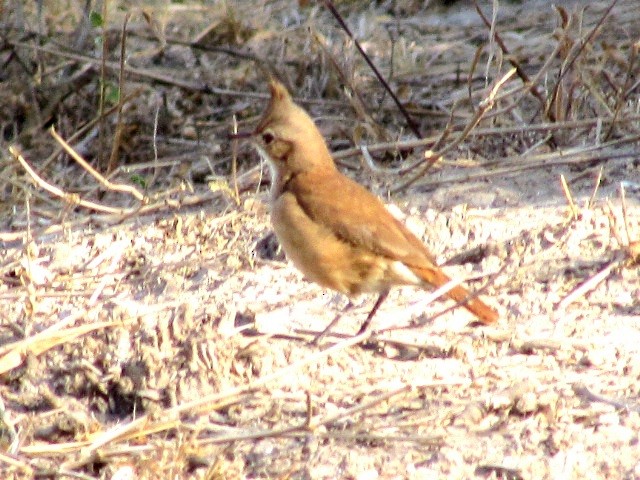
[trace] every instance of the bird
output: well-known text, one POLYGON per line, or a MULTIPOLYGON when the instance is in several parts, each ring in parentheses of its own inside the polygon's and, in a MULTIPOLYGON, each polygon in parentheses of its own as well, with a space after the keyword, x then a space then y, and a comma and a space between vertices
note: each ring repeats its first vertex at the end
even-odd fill
MULTIPOLYGON (((377 293, 378 297, 372 309, 360 327, 358 335, 367 332, 372 319, 393 286, 412 285, 426 289, 439 288, 451 281, 450 277, 437 265, 434 257, 423 243, 400 221, 391 213, 380 199, 364 187, 339 171, 324 138, 309 114, 293 100, 287 88, 278 80, 270 78, 270 100, 255 130, 230 135, 235 138, 249 138, 270 167, 271 178, 270 197, 270 212, 272 227, 288 259, 310 280, 320 285, 351 297, 364 293, 377 293)), ((487 325, 497 321, 499 317, 497 312, 458 283, 445 294, 476 316, 478 321, 487 325)), ((336 317, 315 341, 325 334, 340 317, 336 317)))

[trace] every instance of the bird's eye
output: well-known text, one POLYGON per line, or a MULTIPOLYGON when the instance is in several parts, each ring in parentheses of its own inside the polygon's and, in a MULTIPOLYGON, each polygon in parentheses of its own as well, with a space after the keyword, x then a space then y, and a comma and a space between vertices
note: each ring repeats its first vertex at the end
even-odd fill
POLYGON ((272 143, 275 138, 273 134, 272 133, 267 131, 262 134, 262 139, 265 145, 270 145, 268 144, 272 143))

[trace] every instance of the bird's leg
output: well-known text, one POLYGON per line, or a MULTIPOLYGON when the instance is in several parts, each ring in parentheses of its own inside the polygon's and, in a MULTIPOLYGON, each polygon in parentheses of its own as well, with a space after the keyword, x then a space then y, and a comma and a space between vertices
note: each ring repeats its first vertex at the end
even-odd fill
MULTIPOLYGON (((380 293, 372 309, 355 336, 363 334, 367 331, 374 316, 381 305, 387 297, 389 293, 388 289, 380 293)), ((353 308, 354 305, 350 299, 345 308, 339 313, 335 317, 323 331, 318 335, 314 339, 311 343, 314 345, 318 345, 323 338, 327 335, 344 314, 344 313, 353 308)))
POLYGON ((378 298, 375 303, 372 309, 363 323, 357 334, 358 335, 365 333, 368 329, 370 325, 372 319, 379 308, 383 302, 387 297, 389 293, 388 289, 380 293, 378 298))
POLYGON ((318 345, 322 341, 344 314, 346 312, 353 308, 354 305, 349 298, 348 303, 340 313, 338 313, 325 329, 319 334, 315 337, 311 343, 313 345, 318 345))

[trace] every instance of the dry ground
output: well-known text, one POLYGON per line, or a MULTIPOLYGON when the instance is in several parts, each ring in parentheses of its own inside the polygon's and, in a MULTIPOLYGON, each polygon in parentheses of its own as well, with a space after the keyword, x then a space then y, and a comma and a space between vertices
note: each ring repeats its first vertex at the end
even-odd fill
POLYGON ((84 1, 46 2, 41 12, 29 3, 9 0, 0 6, 0 125, 3 131, 0 176, 0 478, 150 479, 154 478, 553 479, 640 479, 640 277, 637 264, 640 235, 640 12, 635 1, 567 3, 556 9, 547 1, 501 2, 494 17, 490 3, 480 2, 488 27, 470 2, 337 2, 336 7, 421 129, 424 141, 407 146, 416 136, 327 8, 314 2, 254 1, 149 4, 143 11, 110 3, 106 18, 83 11, 84 1), (346 172, 401 207, 409 224, 454 275, 465 276, 502 314, 496 327, 479 327, 460 309, 434 316, 451 305, 412 288, 397 289, 375 318, 376 335, 360 345, 350 338, 374 300, 362 297, 319 348, 308 342, 344 305, 346 300, 307 282, 282 257, 269 233, 265 186, 252 149, 225 140, 236 115, 241 129, 251 128, 265 104, 266 85, 258 63, 277 69, 319 123, 346 172), (396 172, 446 148, 443 158, 406 188, 399 188, 422 167, 396 172), (95 175, 64 152, 47 127, 51 126, 100 173, 95 175), (127 13, 126 72, 120 75, 122 27, 127 13), (364 162, 355 145, 367 143, 374 162, 364 162), (514 64, 521 70, 498 85, 514 64))

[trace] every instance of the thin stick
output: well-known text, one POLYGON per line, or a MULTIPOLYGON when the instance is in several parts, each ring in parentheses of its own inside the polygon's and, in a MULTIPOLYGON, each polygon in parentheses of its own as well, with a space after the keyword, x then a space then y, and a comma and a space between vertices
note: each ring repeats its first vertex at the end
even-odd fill
POLYGON ((108 49, 107 21, 108 17, 108 0, 104 0, 102 4, 102 29, 101 34, 102 46, 101 57, 98 61, 100 66, 99 95, 98 117, 99 119, 98 145, 99 145, 98 154, 98 165, 104 168, 103 152, 107 149, 105 148, 106 128, 106 116, 104 115, 106 83, 106 76, 108 49))
MULTIPOLYGON (((237 167, 238 138, 234 137, 231 143, 232 145, 232 152, 231 171, 233 182, 234 194, 234 198, 237 205, 241 204, 240 203, 240 197, 238 184, 237 167)), ((234 114, 232 118, 233 131, 233 135, 238 135, 238 127, 237 120, 234 114)))
MULTIPOLYGON (((333 54, 327 45, 326 41, 319 33, 314 31, 312 36, 316 42, 322 49, 324 54, 328 59, 332 67, 337 73, 340 80, 350 91, 346 96, 356 114, 365 124, 365 128, 375 126, 380 132, 384 132, 383 128, 378 125, 369 113, 365 103, 359 91, 341 67, 333 54)), ((376 139, 380 136, 376 131, 376 139)))
MULTIPOLYGON (((151 176, 147 181, 145 186, 145 191, 148 192, 155 183, 156 180, 159 173, 160 165, 158 157, 158 148, 157 144, 158 140, 157 136, 158 130, 159 117, 162 101, 162 97, 161 100, 157 106, 155 111, 154 118, 153 130, 152 145, 154 156, 152 163, 152 172, 151 176)), ((109 175, 110 177, 115 174, 115 172, 120 170, 122 166, 118 166, 115 171, 110 171, 109 175)), ((127 166, 131 169, 131 164, 127 166)))
MULTIPOLYGON (((595 126, 598 121, 619 123, 626 122, 634 122, 640 120, 640 114, 623 119, 615 119, 609 118, 605 119, 593 118, 553 123, 548 123, 532 124, 524 126, 513 126, 497 128, 479 128, 469 132, 469 137, 475 137, 491 135, 499 135, 522 134, 528 132, 538 132, 562 130, 566 129, 571 130, 595 126)), ((435 137, 428 138, 404 140, 380 143, 374 143, 367 145, 368 152, 374 153, 395 150, 411 149, 436 143, 435 137)), ((359 155, 361 154, 361 146, 333 152, 333 157, 337 160, 341 160, 359 155)), ((412 167, 406 167, 407 172, 417 165, 415 165, 412 167)), ((422 160, 416 164, 423 162, 422 160)))
POLYGON ((606 397, 598 395, 592 392, 582 383, 577 383, 571 386, 575 394, 584 400, 591 402, 598 402, 613 406, 617 410, 640 413, 640 405, 622 401, 610 399, 606 397))
MULTIPOLYGON (((181 80, 173 76, 149 69, 126 66, 125 71, 126 73, 149 79, 157 82, 163 85, 174 86, 188 91, 227 96, 261 99, 268 99, 270 95, 257 92, 250 92, 218 88, 206 84, 181 80)), ((101 65, 101 60, 90 56, 58 50, 52 48, 33 45, 31 43, 17 42, 8 42, 8 45, 20 48, 24 48, 50 54, 59 57, 92 64, 97 65, 101 65)), ((119 73, 120 67, 119 62, 105 61, 104 64, 105 68, 119 73)), ((319 101, 307 100, 300 103, 330 103, 325 100, 319 101)), ((341 105, 340 101, 335 105, 341 105)))
POLYGON ((24 470, 20 473, 24 473, 28 478, 33 478, 34 469, 26 462, 22 461, 14 456, 10 455, 0 452, 0 463, 24 470))
POLYGON ((579 211, 575 204, 574 200, 568 185, 565 178, 564 174, 561 174, 560 177, 561 184, 565 197, 567 200, 572 214, 573 220, 577 220, 578 218, 579 211))
POLYGON ((615 215, 613 206, 610 200, 607 198, 607 216, 609 220, 609 232, 616 240, 619 246, 622 250, 625 246, 625 244, 618 232, 618 223, 616 215, 615 215))
POLYGON ((625 191, 624 184, 622 181, 620 184, 620 193, 622 206, 623 218, 623 222, 626 235, 627 239, 627 244, 630 245, 631 241, 631 237, 629 229, 629 225, 627 213, 627 209, 625 191))
POLYGON ((513 75, 517 70, 513 68, 503 76, 493 87, 486 99, 480 102, 479 107, 475 115, 462 132, 453 142, 449 144, 443 149, 435 153, 426 160, 427 164, 411 177, 407 180, 399 184, 390 190, 393 194, 405 189, 414 183, 424 175, 431 167, 434 163, 446 153, 459 145, 467 137, 469 133, 480 121, 486 112, 493 107, 498 91, 513 75))
MULTIPOLYGON (((70 143, 74 143, 79 138, 85 135, 89 131, 95 127, 98 123, 102 121, 102 116, 98 115, 76 130, 67 140, 70 143)), ((61 151, 63 150, 62 147, 56 147, 52 153, 42 163, 40 169, 45 170, 48 165, 57 158, 61 151)), ((144 90, 141 86, 125 97, 124 102, 125 104, 139 96, 144 90)), ((114 105, 104 112, 103 114, 106 118, 118 109, 118 105, 114 105)))
POLYGON ((601 166, 599 170, 598 175, 595 182, 594 189, 591 196, 587 202, 586 208, 591 208, 593 205, 602 179, 603 171, 603 166, 601 166))
MULTIPOLYGON (((496 42, 502 51, 504 55, 509 61, 524 84, 529 85, 529 89, 540 102, 543 109, 545 109, 546 101, 543 95, 537 88, 536 82, 532 83, 526 73, 506 46, 501 37, 494 28, 494 24, 488 20, 478 5, 477 0, 473 0, 474 7, 484 23, 493 33, 492 37, 496 42)), ((549 111, 549 118, 553 123, 556 120, 549 111)), ((555 59, 555 56, 550 57, 555 59)), ((558 42, 559 44, 563 42, 558 42)))
POLYGON ((309 429, 313 430, 322 425, 328 425, 345 418, 351 417, 356 414, 370 409, 379 404, 401 394, 410 392, 417 389, 421 390, 430 387, 467 385, 471 383, 469 379, 462 379, 458 380, 430 382, 422 382, 418 384, 402 385, 392 390, 379 395, 371 400, 338 413, 329 415, 312 423, 309 429))
POLYGON ((357 39, 353 35, 346 23, 335 7, 331 0, 324 0, 323 3, 336 19, 341 27, 354 43, 357 49, 383 86, 389 93, 401 113, 405 118, 409 127, 417 138, 422 138, 422 135, 417 124, 411 116, 406 110, 373 62, 365 52, 357 39))
MULTIPOLYGON (((425 181, 420 184, 422 188, 433 188, 451 184, 463 184, 470 181, 477 180, 506 175, 511 175, 529 170, 553 166, 579 164, 587 162, 622 159, 627 159, 635 154, 635 150, 629 149, 614 153, 608 153, 611 151, 600 147, 595 147, 591 150, 583 152, 577 152, 564 155, 558 152, 551 154, 543 154, 529 159, 530 163, 521 163, 522 157, 520 155, 504 160, 506 165, 489 171, 483 171, 471 174, 453 176, 449 178, 430 181, 425 181)), ((630 139, 629 143, 636 141, 630 139)))
POLYGON ((361 158, 363 159, 365 165, 368 169, 374 173, 379 174, 392 174, 390 175, 398 174, 402 172, 402 167, 391 168, 387 168, 379 167, 375 162, 373 158, 369 152, 368 147, 363 143, 360 148, 362 154, 361 158))
MULTIPOLYGON (((60 331, 48 329, 24 340, 19 341, 3 347, 0 359, 0 374, 3 374, 21 365, 29 355, 37 356, 57 346, 68 342, 78 337, 93 331, 114 326, 118 323, 109 321, 86 324, 76 327, 68 328, 60 331)), ((74 315, 70 318, 76 319, 84 315, 84 311, 81 315, 74 315)))
POLYGON ((592 277, 581 284, 558 303, 558 308, 563 309, 565 308, 579 297, 584 295, 587 292, 593 289, 607 277, 611 272, 615 268, 621 264, 622 260, 617 260, 612 262, 592 277))
POLYGON ((124 80, 125 71, 124 67, 125 63, 126 49, 126 40, 127 26, 130 16, 130 12, 127 12, 124 19, 121 37, 120 62, 120 67, 118 81, 118 105, 116 119, 116 128, 112 144, 112 148, 107 167, 107 174, 115 169, 121 144, 122 134, 124 130, 122 115, 123 105, 124 107, 123 96, 125 78, 124 80))
POLYGON ((76 194, 71 194, 67 193, 55 186, 50 184, 41 178, 31 167, 17 149, 16 147, 10 145, 9 149, 10 153, 14 156, 36 183, 40 187, 54 195, 63 199, 73 205, 78 205, 100 212, 114 214, 123 214, 127 212, 125 209, 109 207, 89 201, 83 200, 76 194))
MULTIPOLYGON (((567 59, 562 65, 553 91, 550 97, 552 99, 556 98, 561 87, 561 81, 577 60, 588 45, 595 39, 601 28, 605 19, 610 15, 611 11, 616 4, 618 0, 613 0, 596 24, 583 41, 574 46, 567 55, 567 59)), ((546 107, 549 112, 554 102, 550 101, 546 107)))
POLYGON ((148 202, 148 198, 134 187, 130 185, 122 184, 114 184, 108 180, 98 172, 90 165, 63 139, 58 135, 53 126, 52 126, 50 130, 51 135, 57 140, 69 155, 95 178, 106 188, 109 190, 121 192, 130 194, 140 201, 144 203, 148 202))

